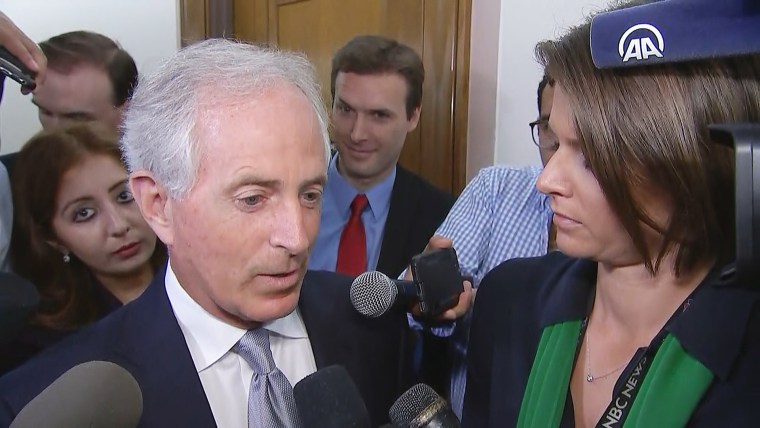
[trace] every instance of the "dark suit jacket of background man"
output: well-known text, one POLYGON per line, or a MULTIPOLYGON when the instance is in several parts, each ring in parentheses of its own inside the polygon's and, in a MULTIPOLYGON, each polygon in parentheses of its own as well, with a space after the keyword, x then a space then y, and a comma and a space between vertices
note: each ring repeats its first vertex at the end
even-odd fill
POLYGON ((391 194, 390 207, 384 230, 377 270, 393 278, 397 278, 409 264, 413 256, 422 252, 430 239, 443 221, 456 200, 454 196, 433 186, 418 176, 398 165, 395 179, 391 194))
POLYGON ((0 155, 0 162, 2 162, 6 168, 9 177, 10 179, 13 169, 14 165, 18 155, 18 151, 13 153, 6 154, 4 155, 0 155))
MULTIPOLYGON (((143 412, 140 427, 213 427, 215 421, 183 335, 171 307, 164 286, 165 270, 162 270, 140 298, 0 379, 0 426, 7 426, 25 405, 62 374, 75 365, 92 360, 111 361, 127 369, 137 380, 143 395, 143 412)), ((344 365, 359 388, 375 427, 387 422, 387 411, 398 396, 414 383, 408 349, 408 326, 405 312, 394 312, 377 319, 368 319, 358 314, 351 305, 348 296, 351 278, 329 272, 309 272, 304 280, 299 306, 309 337, 318 369, 335 364, 344 365)))
MULTIPOLYGON (((412 257, 422 252, 437 229, 446 217, 456 199, 450 193, 440 190, 413 173, 398 165, 396 175, 391 194, 390 207, 384 230, 377 270, 393 278, 397 278, 411 262, 412 257)), ((437 337, 429 332, 423 332, 421 336, 422 344, 422 360, 420 368, 420 375, 423 382, 431 386, 440 394, 448 397, 448 381, 450 369, 450 360, 448 353, 447 339, 437 337)))

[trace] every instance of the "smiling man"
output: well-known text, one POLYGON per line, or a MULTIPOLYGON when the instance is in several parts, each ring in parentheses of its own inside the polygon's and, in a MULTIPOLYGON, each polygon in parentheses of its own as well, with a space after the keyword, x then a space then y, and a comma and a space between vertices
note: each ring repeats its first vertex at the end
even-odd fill
POLYGON ((378 270, 392 277, 398 277, 414 255, 420 253, 453 204, 453 196, 434 187, 397 164, 407 136, 417 127, 420 117, 424 68, 419 55, 409 47, 394 40, 379 36, 364 35, 353 38, 334 55, 331 76, 333 140, 336 153, 330 161, 320 229, 309 268, 336 271, 354 275, 371 270, 378 270))
POLYGON ((143 216, 169 250, 169 263, 140 298, 49 353, 0 379, 0 426, 7 426, 15 414, 47 385, 75 364, 95 360, 111 361, 129 370, 142 389, 143 411, 140 426, 300 427, 291 386, 317 369, 336 364, 343 365, 356 383, 375 427, 384 423, 391 403, 412 384, 407 320, 403 312, 368 320, 357 314, 348 300, 350 278, 328 272, 306 273, 309 254, 316 239, 329 154, 328 119, 314 80, 312 67, 302 56, 214 38, 183 49, 140 84, 126 113, 122 148, 131 172, 130 183, 143 216))

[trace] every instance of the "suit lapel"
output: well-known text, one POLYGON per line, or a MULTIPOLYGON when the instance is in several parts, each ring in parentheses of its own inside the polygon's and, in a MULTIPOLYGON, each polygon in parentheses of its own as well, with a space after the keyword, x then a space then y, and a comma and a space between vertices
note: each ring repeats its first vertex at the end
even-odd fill
POLYGON ((390 207, 383 234, 383 239, 377 267, 377 270, 394 277, 398 276, 410 260, 403 260, 404 251, 398 251, 406 247, 410 233, 420 193, 419 183, 411 179, 409 173, 398 164, 396 177, 391 194, 390 207))
POLYGON ((314 356, 317 370, 333 364, 340 360, 351 359, 354 351, 347 340, 338 340, 338 335, 350 336, 351 325, 337 325, 335 320, 340 318, 339 313, 345 311, 344 305, 349 299, 348 293, 350 288, 349 278, 339 274, 309 271, 304 279, 299 302, 299 309, 308 334, 314 356), (325 280, 325 274, 334 279, 346 278, 345 284, 339 284, 345 293, 337 289, 333 281, 325 280))
POLYGON ((130 371, 135 374, 143 393, 144 409, 142 420, 162 422, 156 425, 175 426, 215 426, 215 421, 183 335, 175 317, 166 293, 164 281, 166 269, 162 269, 155 277, 153 282, 139 299, 125 308, 127 312, 116 350, 117 358, 122 358, 130 371))

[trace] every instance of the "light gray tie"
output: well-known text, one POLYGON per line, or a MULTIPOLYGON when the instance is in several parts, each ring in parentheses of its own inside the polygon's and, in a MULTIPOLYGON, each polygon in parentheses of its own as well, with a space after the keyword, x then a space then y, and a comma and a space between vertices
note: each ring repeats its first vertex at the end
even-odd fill
POLYGON ((237 352, 246 360, 253 370, 253 375, 250 384, 248 406, 248 428, 297 428, 301 426, 293 394, 293 389, 285 375, 276 366, 270 349, 269 332, 263 328, 258 328, 247 332, 239 341, 237 345, 237 352))

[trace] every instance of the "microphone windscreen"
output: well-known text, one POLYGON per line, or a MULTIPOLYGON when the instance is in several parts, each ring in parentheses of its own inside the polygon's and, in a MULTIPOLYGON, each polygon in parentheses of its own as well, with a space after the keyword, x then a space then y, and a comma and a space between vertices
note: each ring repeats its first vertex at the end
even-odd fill
POLYGON ((756 0, 662 0, 599 14, 593 18, 590 31, 591 55, 597 68, 625 67, 705 59, 756 53, 760 52, 760 3, 756 0))
POLYGON ((367 317, 379 317, 389 310, 393 305, 396 299, 398 292, 398 288, 391 278, 380 272, 373 271, 363 273, 354 279, 350 289, 350 295, 351 303, 358 312, 367 317))
POLYGON ((333 365, 322 369, 304 378, 294 386, 293 391, 296 403, 301 419, 304 428, 318 427, 325 428, 370 428, 370 420, 368 412, 359 392, 347 371, 342 366, 333 365))
POLYGON ((63 428, 86 427, 97 428, 132 428, 138 425, 143 410, 142 395, 138 383, 127 370, 113 363, 104 361, 92 361, 77 365, 63 374, 24 407, 11 424, 10 428, 50 427, 63 428))
POLYGON ((403 428, 460 428, 459 422, 448 403, 429 386, 421 383, 413 386, 398 398, 389 411, 389 416, 394 427, 403 428))
POLYGON ((27 323, 29 319, 35 312, 39 303, 39 295, 35 286, 25 279, 11 273, 4 272, 0 272, 0 344, 5 344, 11 342, 27 323))

